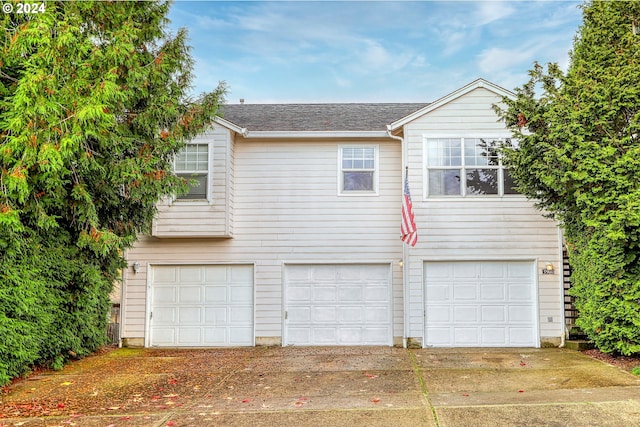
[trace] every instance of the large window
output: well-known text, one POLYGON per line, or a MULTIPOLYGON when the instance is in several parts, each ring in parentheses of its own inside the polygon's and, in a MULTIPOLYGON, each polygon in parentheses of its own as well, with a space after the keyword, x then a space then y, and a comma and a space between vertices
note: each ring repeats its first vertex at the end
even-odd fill
POLYGON ((190 184, 190 188, 188 193, 177 197, 178 199, 195 200, 208 200, 208 194, 210 167, 210 161, 209 144, 204 143, 200 144, 191 143, 186 145, 182 151, 178 153, 175 159, 175 170, 177 175, 189 180, 190 184))
POLYGON ((377 190, 378 172, 377 173, 378 161, 378 151, 376 146, 341 146, 339 149, 340 175, 339 180, 339 194, 376 194, 377 190))
POLYGON ((503 167, 497 148, 501 140, 494 138, 426 138, 425 143, 426 174, 427 184, 427 196, 498 196, 517 193, 514 187, 514 183, 509 174, 507 169, 503 167))

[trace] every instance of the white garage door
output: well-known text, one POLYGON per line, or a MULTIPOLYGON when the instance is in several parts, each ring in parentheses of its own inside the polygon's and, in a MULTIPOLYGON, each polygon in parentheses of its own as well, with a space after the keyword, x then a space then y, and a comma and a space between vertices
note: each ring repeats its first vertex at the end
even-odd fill
POLYGON ((492 262, 426 262, 424 267, 425 287, 425 346, 456 347, 484 346, 489 347, 537 347, 536 301, 534 279, 534 267, 532 262, 492 262))
POLYGON ((151 270, 150 289, 150 307, 149 346, 253 346, 253 266, 241 265, 226 266, 222 265, 190 265, 188 266, 153 266, 151 270))
POLYGON ((285 267, 285 345, 392 345, 391 287, 390 266, 382 264, 360 264, 356 265, 289 265, 285 267))

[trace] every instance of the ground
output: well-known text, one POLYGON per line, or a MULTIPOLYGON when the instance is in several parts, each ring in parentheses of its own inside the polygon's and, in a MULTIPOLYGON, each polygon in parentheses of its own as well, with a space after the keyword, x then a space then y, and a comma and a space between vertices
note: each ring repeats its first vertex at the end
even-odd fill
POLYGON ((620 368, 626 371, 630 371, 636 367, 640 367, 640 356, 633 357, 621 356, 617 356, 604 353, 596 349, 587 350, 582 353, 596 359, 600 360, 606 363, 620 368))

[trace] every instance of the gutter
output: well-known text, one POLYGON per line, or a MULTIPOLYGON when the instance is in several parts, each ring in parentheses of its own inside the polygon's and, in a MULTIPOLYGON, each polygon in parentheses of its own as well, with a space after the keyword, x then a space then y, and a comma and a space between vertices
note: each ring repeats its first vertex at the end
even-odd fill
MULTIPOLYGON (((409 276, 408 272, 409 268, 409 262, 407 245, 402 241, 402 263, 401 270, 402 268, 403 312, 403 348, 408 348, 408 338, 409 326, 408 322, 409 314, 409 290, 408 288, 409 276)), ((403 137, 396 136, 392 134, 392 125, 387 125, 387 130, 386 132, 388 137, 400 141, 401 145, 402 156, 401 160, 403 165, 407 165, 407 158, 405 142, 403 137)), ((403 194, 404 190, 404 183, 402 178, 401 181, 401 185, 400 194, 403 194)))

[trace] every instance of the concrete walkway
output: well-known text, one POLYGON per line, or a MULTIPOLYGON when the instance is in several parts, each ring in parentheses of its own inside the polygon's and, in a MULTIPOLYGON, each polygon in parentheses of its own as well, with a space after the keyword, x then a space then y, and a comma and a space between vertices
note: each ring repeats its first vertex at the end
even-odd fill
POLYGON ((189 350, 121 349, 75 362, 61 371, 43 373, 13 385, 9 393, 0 396, 0 426, 350 426, 440 426, 623 426, 640 425, 640 378, 573 351, 560 349, 433 349, 411 350, 385 347, 279 348, 202 349, 189 350))

